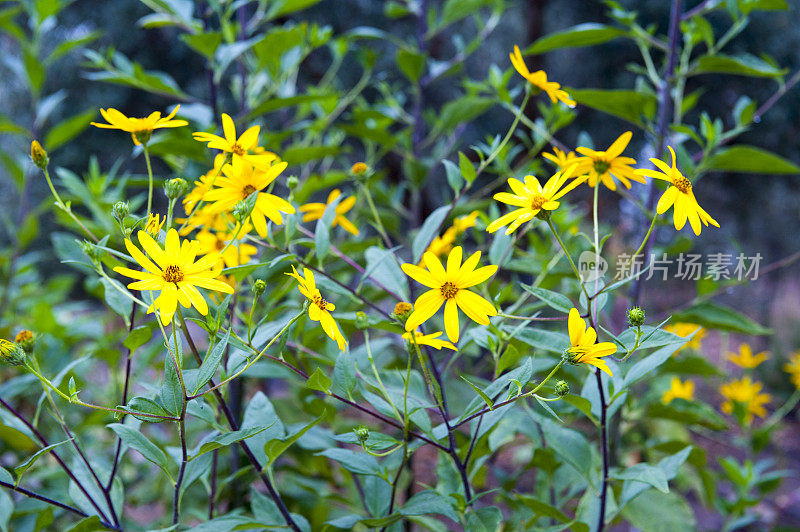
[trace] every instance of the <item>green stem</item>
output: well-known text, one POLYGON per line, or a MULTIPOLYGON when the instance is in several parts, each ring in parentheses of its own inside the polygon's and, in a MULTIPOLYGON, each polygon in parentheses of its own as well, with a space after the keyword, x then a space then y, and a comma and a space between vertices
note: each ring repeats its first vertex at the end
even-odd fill
POLYGON ((377 229, 388 248, 392 248, 392 244, 387 232, 379 216, 371 194, 368 187, 362 182, 360 184, 368 203, 372 215, 375 220, 377 229))
POLYGON ((386 399, 389 403, 399 421, 403 422, 404 420, 386 390, 375 365, 371 350, 369 339, 369 333, 366 328, 364 331, 364 338, 368 359, 370 363, 373 374, 375 377, 381 391, 386 399))
POLYGON ((771 415, 763 426, 763 429, 768 430, 777 423, 796 406, 799 401, 800 403, 800 388, 798 388, 787 400, 784 404, 771 415))
POLYGON ((649 239, 658 217, 657 211, 654 215, 649 228, 645 236, 644 237, 642 242, 636 252, 632 255, 631 260, 632 260, 641 253, 649 239))
POLYGON ((522 118, 529 99, 531 94, 530 90, 528 90, 529 85, 526 84, 526 91, 525 96, 506 135, 498 146, 481 164, 476 171, 476 175, 478 175, 493 161, 508 142, 516 129, 517 126, 522 118))
POLYGON ((153 184, 153 175, 151 163, 148 149, 147 144, 143 144, 143 150, 147 168, 148 174, 148 198, 147 209, 148 217, 152 212, 152 206, 153 184))
POLYGON ((56 200, 56 205, 70 216, 83 230, 86 233, 97 243, 99 243, 99 239, 81 222, 66 204, 62 201, 53 184, 46 166, 43 170, 47 182, 52 194, 56 200))
POLYGON ((228 248, 237 238, 240 233, 243 226, 243 224, 241 223, 237 223, 237 227, 232 237, 227 243, 223 249, 219 252, 220 258, 228 248))
POLYGON ((587 300, 587 305, 591 300, 591 299, 584 285, 583 281, 577 268, 566 247, 554 225, 550 219, 548 219, 547 222, 553 234, 557 240, 569 262, 576 276, 587 300))

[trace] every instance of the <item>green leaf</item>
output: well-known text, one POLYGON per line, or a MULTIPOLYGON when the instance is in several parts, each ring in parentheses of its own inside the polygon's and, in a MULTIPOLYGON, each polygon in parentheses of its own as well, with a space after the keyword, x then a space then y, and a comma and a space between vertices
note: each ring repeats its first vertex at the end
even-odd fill
POLYGON ((522 503, 528 508, 533 511, 535 515, 545 517, 556 520, 562 523, 568 523, 573 520, 565 514, 559 509, 549 504, 539 500, 531 496, 517 493, 515 493, 514 498, 522 503))
POLYGON ((479 388, 470 382, 465 376, 461 375, 461 379, 465 381, 481 398, 486 404, 490 410, 493 410, 493 401, 479 388))
POLYGON ((584 397, 572 394, 568 394, 560 398, 564 401, 575 407, 590 419, 594 424, 599 425, 598 421, 592 413, 592 406, 590 401, 584 397))
POLYGON ((447 26, 476 13, 483 6, 491 4, 494 0, 447 0, 443 5, 441 20, 437 26, 437 30, 441 30, 447 26))
POLYGON ((477 532, 495 532, 503 527, 500 526, 503 521, 503 515, 499 508, 492 506, 469 510, 466 515, 466 530, 477 532))
POLYGON ((451 503, 452 498, 447 498, 440 494, 430 490, 426 490, 415 494, 409 499, 403 507, 399 509, 397 513, 404 516, 414 516, 430 514, 435 514, 442 515, 457 523, 461 522, 451 503))
POLYGON ((704 403, 696 401, 689 401, 678 398, 665 405, 660 402, 653 403, 648 406, 647 413, 648 417, 652 418, 669 419, 679 422, 685 426, 697 425, 718 431, 727 429, 728 425, 725 419, 717 413, 715 409, 704 403))
POLYGON ((147 397, 138 396, 131 399, 127 405, 121 407, 131 413, 135 418, 145 422, 155 423, 165 421, 157 417, 138 415, 135 412, 146 414, 150 414, 154 416, 171 417, 175 416, 167 411, 162 405, 147 397))
POLYGON ((557 32, 551 33, 538 39, 524 51, 525 55, 532 54, 540 54, 549 51, 558 49, 590 46, 604 43, 619 37, 626 35, 625 31, 620 29, 597 23, 584 23, 557 32))
POLYGON ((10 484, 14 482, 12 475, 5 469, 1 467, 0 468, 0 481, 2 481, 10 484))
MULTIPOLYGON (((256 427, 233 431, 218 435, 211 440, 202 444, 195 454, 189 457, 190 461, 195 459, 204 454, 220 448, 229 446, 261 433, 271 427, 270 426, 256 427)), ((277 421, 273 421, 273 425, 277 421)))
POLYGON ((513 333, 516 339, 536 348, 560 354, 563 352, 564 348, 570 345, 568 336, 564 333, 535 328, 530 326, 525 327, 515 332, 516 327, 508 326, 503 326, 502 331, 509 333, 513 333))
POLYGON ((695 67, 691 74, 716 73, 730 74, 754 77, 782 77, 789 69, 780 69, 769 63, 757 57, 751 55, 729 56, 718 54, 716 55, 707 55, 699 58, 695 67))
POLYGON ((210 349, 200 366, 195 387, 194 394, 197 394, 213 377, 219 367, 230 338, 231 328, 229 328, 225 337, 210 349))
POLYGON ((570 465, 579 473, 590 482, 593 482, 592 477, 593 461, 591 448, 585 438, 577 431, 563 427, 551 422, 548 422, 544 431, 546 435, 546 442, 552 447, 562 460, 570 465))
POLYGON ((622 509, 623 516, 635 527, 643 532, 688 532, 696 530, 693 512, 686 501, 675 493, 661 493, 657 491, 648 490, 635 498, 622 509))
POLYGON ((122 344, 132 352, 143 345, 151 339, 153 330, 151 326, 144 325, 134 328, 127 336, 122 344))
POLYGON ((657 104, 656 97, 651 94, 636 91, 624 90, 576 89, 569 89, 568 91, 571 97, 580 104, 617 117, 643 127, 645 122, 652 120, 655 116, 657 104))
POLYGON ((129 317, 133 307, 133 300, 123 294, 129 291, 118 282, 103 276, 100 280, 104 288, 105 299, 110 308, 123 317, 126 327, 130 325, 129 317))
POLYGON ((124 444, 140 453, 143 457, 157 466, 169 476, 170 480, 175 482, 170 472, 170 462, 165 453, 147 438, 139 431, 129 426, 118 423, 113 423, 106 426, 110 428, 118 435, 124 444))
POLYGON ((219 32, 210 32, 206 33, 189 34, 185 33, 180 35, 180 38, 191 48, 209 60, 214 58, 217 49, 222 42, 222 34, 219 32))
POLYGON ((659 349, 638 361, 630 367, 626 373, 622 384, 615 394, 619 393, 652 372, 672 356, 683 345, 678 343, 665 346, 659 349))
POLYGON ((314 237, 315 241, 315 251, 320 260, 326 256, 330 246, 330 231, 334 220, 336 216, 336 208, 345 196, 340 195, 327 205, 322 216, 318 220, 316 224, 314 237))
POLYGON ((644 463, 639 463, 626 468, 611 475, 614 478, 625 480, 633 480, 645 483, 654 487, 664 493, 668 493, 669 489, 667 479, 664 473, 660 468, 644 463))
POLYGON ((337 155, 345 151, 345 147, 338 146, 308 146, 310 147, 295 146, 287 148, 282 154, 282 160, 286 162, 290 165, 298 165, 309 161, 322 159, 329 156, 337 155))
POLYGON ((81 520, 65 532, 95 532, 106 529, 102 524, 102 523, 98 515, 92 515, 81 520))
POLYGON ((53 449, 70 441, 71 440, 66 440, 49 445, 41 449, 31 456, 24 462, 14 468, 14 474, 16 478, 13 485, 17 486, 21 480, 26 471, 42 456, 49 453, 53 449))
POLYGON ((412 249, 413 263, 418 264, 424 252, 428 246, 438 234, 440 229, 450 210, 450 206, 445 205, 436 209, 429 215, 412 241, 412 249))
POLYGON ((327 411, 319 417, 290 436, 285 439, 273 439, 268 441, 264 446, 264 450, 269 460, 269 464, 271 464, 284 452, 309 430, 318 424, 327 416, 327 411))
POLYGON ((559 293, 541 288, 536 288, 520 282, 520 286, 525 290, 529 292, 544 302, 549 306, 564 313, 569 313, 571 309, 575 306, 567 297, 559 293))
POLYGON ((293 13, 310 7, 320 2, 322 0, 274 0, 270 2, 271 6, 265 19, 270 20, 281 17, 284 17, 293 13))
POLYGON ((394 248, 390 250, 386 250, 376 246, 371 246, 365 251, 365 255, 367 266, 360 282, 363 283, 368 277, 372 277, 388 289, 408 300, 408 289, 407 278, 398 264, 398 261, 394 254, 394 250, 398 249, 399 247, 394 248))
POLYGON ((745 173, 770 174, 800 174, 800 167, 793 162, 769 151, 749 145, 736 145, 715 152, 708 160, 706 168, 710 170, 745 173))
POLYGON ((46 135, 44 145, 47 150, 53 151, 74 138, 87 128, 96 115, 96 109, 90 109, 62 121, 51 129, 46 135))
POLYGON ((416 83, 422 75, 426 63, 424 55, 414 50, 403 48, 398 48, 396 55, 396 61, 399 68, 409 81, 416 83))
POLYGON ((356 366, 355 360, 351 353, 348 351, 338 353, 334 368, 334 375, 332 384, 334 392, 348 396, 355 390, 357 385, 356 366))
POLYGON ((308 388, 329 394, 332 381, 328 376, 323 373, 318 366, 308 379, 306 384, 308 388))
POLYGON ((697 304, 684 311, 676 313, 673 317, 673 322, 680 322, 695 323, 709 329, 721 330, 735 332, 747 335, 764 335, 771 334, 772 330, 764 327, 740 313, 730 308, 710 301, 706 301, 697 304))
POLYGON ((440 119, 436 127, 437 131, 448 131, 461 123, 469 122, 477 118, 484 113, 494 104, 495 99, 477 96, 465 96, 456 100, 449 102, 442 107, 440 114, 440 119))
MULTIPOLYGON (((165 368, 164 377, 159 396, 166 410, 173 416, 178 416, 183 408, 184 396, 180 381, 172 354, 167 351, 165 361, 165 368)), ((181 360, 180 352, 180 346, 178 349, 178 360, 181 360)), ((181 342, 179 338, 179 347, 181 342)))
POLYGON ((376 459, 372 456, 364 452, 357 452, 349 449, 331 448, 316 454, 329 458, 338 462, 347 470, 353 473, 371 475, 379 475, 381 469, 376 459))
POLYGON ((263 392, 258 391, 251 398, 246 408, 241 428, 262 427, 266 425, 269 429, 252 437, 246 444, 262 466, 267 465, 268 459, 264 451, 265 443, 273 439, 283 439, 285 436, 285 428, 268 397, 263 392))

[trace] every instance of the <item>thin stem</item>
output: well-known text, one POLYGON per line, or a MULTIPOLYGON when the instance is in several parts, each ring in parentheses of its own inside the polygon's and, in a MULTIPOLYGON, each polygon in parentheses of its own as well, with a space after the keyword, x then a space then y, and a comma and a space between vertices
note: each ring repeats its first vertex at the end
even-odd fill
POLYGON ((376 223, 376 227, 384 242, 389 249, 393 248, 392 243, 378 213, 374 202, 371 193, 365 183, 361 182, 360 184, 368 203, 372 215, 376 223))
POLYGON ((152 207, 153 185, 153 175, 151 163, 149 155, 149 151, 146 142, 143 146, 143 151, 146 163, 148 174, 148 196, 147 209, 148 217, 152 212, 152 207))
POLYGON ((607 425, 607 407, 605 395, 602 383, 601 371, 598 367, 595 372, 599 394, 600 402, 600 414, 601 447, 603 464, 602 469, 602 484, 600 494, 600 504, 597 528, 597 532, 602 532, 605 526, 605 517, 609 476, 610 461, 607 425))
POLYGON ((52 194, 55 197, 57 206, 69 215, 81 228, 86 233, 97 243, 99 243, 99 239, 82 223, 72 211, 70 206, 68 206, 62 201, 51 180, 47 167, 46 166, 43 170, 47 182, 52 194))
POLYGON ((547 222, 553 234, 561 247, 571 266, 573 271, 577 278, 580 286, 586 297, 588 303, 591 299, 585 287, 581 276, 570 254, 553 223, 549 218, 547 222))
MULTIPOLYGON (((186 465, 188 461, 188 455, 185 430, 185 420, 181 419, 179 422, 179 432, 181 444, 182 458, 180 469, 177 480, 175 484, 173 507, 173 525, 177 525, 179 522, 179 516, 180 510, 179 508, 180 492, 184 476, 186 465)), ((185 407, 182 416, 185 414, 185 407)))
POLYGON ((369 340, 369 333, 368 329, 364 329, 364 340, 368 358, 373 373, 380 389, 393 410, 397 418, 402 422, 403 418, 394 404, 385 387, 381 379, 373 358, 369 340))
MULTIPOLYGON (((27 489, 2 481, 0 481, 0 486, 2 486, 31 498, 36 499, 51 505, 73 513, 83 518, 89 517, 89 515, 83 511, 77 508, 50 498, 27 489)), ((101 520, 102 526, 113 530, 121 530, 121 528, 101 520)))

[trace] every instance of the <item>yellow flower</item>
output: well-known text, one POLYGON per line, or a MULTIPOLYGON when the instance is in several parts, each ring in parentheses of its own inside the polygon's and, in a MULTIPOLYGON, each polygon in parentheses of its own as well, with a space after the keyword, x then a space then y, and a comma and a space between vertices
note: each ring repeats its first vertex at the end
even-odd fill
POLYGON ((795 387, 800 390, 800 351, 797 351, 791 355, 788 362, 783 367, 784 371, 790 374, 790 378, 795 387))
POLYGON ((474 211, 469 214, 461 216, 456 218, 453 223, 452 228, 458 234, 465 232, 468 229, 475 226, 476 220, 479 215, 479 211, 474 211))
POLYGON ((31 150, 30 154, 33 161, 35 165, 41 169, 45 169, 47 166, 49 161, 48 154, 37 140, 32 140, 31 145, 31 150))
POLYGON ((561 89, 559 83, 553 82, 548 82, 546 73, 542 70, 531 73, 525 63, 519 48, 515 44, 513 53, 509 55, 512 64, 518 73, 520 74, 533 85, 546 92, 553 103, 560 101, 571 107, 575 106, 576 102, 569 97, 568 93, 561 89))
POLYGON ((304 277, 299 275, 293 265, 292 272, 284 273, 294 278, 299 282, 298 286, 299 290, 311 303, 308 308, 308 314, 310 319, 314 321, 319 321, 325 333, 332 339, 337 342, 339 349, 344 353, 347 342, 338 327, 330 312, 335 311, 335 305, 323 299, 319 291, 316 286, 313 272, 309 268, 304 268, 304 277))
POLYGON ((658 201, 656 209, 658 214, 662 214, 674 206, 673 213, 674 225, 677 230, 681 230, 688 220, 694 233, 699 236, 701 229, 701 223, 706 226, 710 224, 720 228, 719 223, 700 207, 693 193, 690 181, 682 175, 676 167, 676 156, 672 147, 668 146, 672 159, 672 167, 668 166, 665 162, 655 158, 649 159, 660 171, 645 169, 636 170, 637 174, 669 182, 671 186, 667 189, 658 201))
MULTIPOLYGON (((242 264, 246 264, 258 251, 256 247, 250 244, 240 242, 227 245, 236 233, 235 228, 232 232, 224 231, 218 231, 214 233, 204 229, 197 234, 196 238, 199 244, 199 253, 204 255, 211 253, 221 253, 220 259, 226 267, 234 267, 242 264)), ((239 233, 238 238, 250 231, 250 227, 246 226, 239 233)))
POLYGON ((561 170, 563 170, 575 163, 580 158, 572 151, 566 153, 558 148, 553 146, 553 154, 547 153, 543 153, 542 156, 552 162, 561 170))
POLYGON ((524 178, 524 183, 514 178, 509 178, 508 183, 514 194, 503 192, 493 195, 494 199, 501 202, 517 208, 489 224, 487 231, 492 234, 502 227, 508 225, 505 233, 510 234, 522 224, 531 220, 542 211, 553 211, 560 205, 557 200, 583 182, 586 178, 585 176, 574 179, 570 184, 563 188, 562 187, 575 170, 575 164, 569 168, 552 176, 542 187, 536 177, 529 175, 524 178))
POLYGON ((355 175, 359 175, 363 174, 368 171, 369 168, 367 164, 363 162, 357 162, 352 165, 351 169, 351 173, 355 175))
POLYGON ((742 343, 739 347, 739 353, 728 352, 727 358, 736 365, 743 368, 751 369, 756 367, 769 358, 768 351, 763 351, 753 356, 751 347, 746 343, 742 343))
POLYGON ((277 158, 275 154, 264 150, 258 146, 258 138, 260 131, 260 126, 253 126, 249 128, 237 138, 234 122, 230 116, 223 112, 222 119, 224 137, 205 132, 193 132, 193 138, 201 142, 207 142, 210 149, 217 149, 232 154, 233 160, 244 160, 257 167, 264 169, 277 158))
MULTIPOLYGON (((194 230, 200 228, 211 230, 219 231, 228 229, 228 222, 229 218, 226 213, 222 213, 214 211, 206 204, 194 213, 186 226, 179 231, 179 235, 186 236, 194 230)), ((188 218, 176 218, 175 222, 181 224, 186 222, 188 218)))
POLYGON ((584 147, 579 147, 575 150, 584 156, 576 159, 578 167, 573 175, 577 176, 588 175, 588 185, 595 188, 600 180, 609 190, 616 190, 615 176, 626 188, 631 189, 630 180, 645 183, 645 179, 637 173, 630 165, 637 163, 634 158, 620 156, 632 138, 632 133, 629 131, 624 133, 605 151, 597 151, 584 147))
POLYGON ((145 231, 150 235, 155 238, 157 238, 166 220, 166 217, 161 218, 159 214, 154 214, 150 213, 147 221, 145 227, 145 231))
POLYGON ((663 330, 674 334, 681 337, 686 337, 688 336, 696 331, 692 339, 688 341, 681 347, 674 352, 677 353, 684 349, 700 350, 701 341, 707 334, 706 330, 698 325, 690 323, 682 323, 678 322, 664 327, 663 330))
POLYGON ((454 220, 453 225, 449 228, 440 236, 436 236, 426 250, 432 253, 438 257, 448 254, 452 249, 458 235, 464 232, 475 225, 476 220, 479 215, 479 211, 474 211, 468 215, 458 217, 454 220))
POLYGON ((752 420, 754 415, 761 417, 765 417, 767 413, 763 405, 769 402, 771 398, 770 394, 760 393, 763 387, 762 383, 757 381, 753 382, 749 376, 725 384, 720 387, 720 393, 728 399, 721 406, 723 412, 731 415, 734 411, 734 402, 742 405, 746 412, 745 423, 749 424, 752 420))
POLYGON ((448 337, 453 343, 459 340, 459 324, 458 307, 471 319, 482 325, 489 325, 488 317, 498 315, 494 305, 477 294, 465 289, 488 280, 497 270, 497 266, 486 266, 476 269, 480 259, 481 252, 477 251, 462 264, 462 248, 458 245, 449 254, 445 270, 439 260, 434 254, 427 252, 423 255, 423 261, 427 269, 405 262, 401 267, 408 276, 431 289, 420 296, 414 304, 414 310, 406 322, 405 331, 413 331, 437 312, 441 306, 445 305, 444 316, 445 330, 448 337))
MULTIPOLYGON (((347 231, 357 236, 360 233, 356 226, 347 219, 344 214, 351 210, 357 200, 354 195, 339 202, 335 209, 336 215, 332 224, 332 227, 339 225, 347 231)), ((329 194, 326 203, 309 203, 304 205, 299 208, 300 212, 305 213, 302 219, 303 222, 316 220, 322 218, 326 207, 341 195, 340 189, 334 189, 329 194)))
POLYGON ((208 191, 215 176, 221 173, 221 168, 225 163, 225 156, 219 153, 215 158, 214 167, 194 182, 194 186, 184 198, 182 203, 185 211, 188 215, 199 201, 205 200, 204 195, 208 191))
POLYGON ((218 254, 214 253, 195 261, 199 245, 196 241, 180 240, 176 230, 170 229, 166 236, 163 250, 156 241, 144 231, 138 231, 139 242, 149 257, 140 251, 129 239, 125 239, 125 246, 132 257, 145 271, 135 270, 123 267, 116 267, 113 271, 138 280, 129 284, 128 288, 135 290, 159 290, 160 294, 148 308, 148 313, 158 310, 163 325, 170 323, 179 302, 186 308, 193 305, 201 315, 206 315, 208 311, 207 303, 196 287, 228 293, 233 293, 233 288, 217 279, 219 272, 213 268, 219 260, 218 254))
POLYGON ((677 377, 672 377, 670 388, 662 395, 662 402, 665 404, 669 404, 673 399, 680 398, 689 401, 693 400, 694 396, 694 382, 690 380, 683 382, 677 377))
POLYGON ((613 342, 605 342, 597 343, 597 334, 593 327, 587 327, 585 320, 581 319, 579 311, 575 308, 572 308, 569 313, 568 324, 568 328, 571 346, 567 349, 570 356, 570 363, 576 364, 585 363, 596 367, 613 377, 613 376, 606 362, 600 358, 616 353, 617 347, 613 342))
MULTIPOLYGON (((415 339, 417 344, 430 346, 440 351, 444 347, 456 351, 457 347, 450 342, 443 340, 437 338, 444 333, 439 332, 428 334, 426 335, 419 331, 415 331, 415 339)), ((412 341, 411 332, 406 332, 401 336, 405 339, 410 342, 412 341)))
POLYGON ((177 105, 170 114, 162 118, 160 112, 154 112, 144 118, 138 118, 128 117, 116 109, 110 108, 107 110, 100 108, 101 115, 109 123, 105 124, 92 122, 90 123, 98 128, 117 129, 130 133, 133 141, 135 145, 146 144, 149 140, 154 129, 179 127, 188 125, 187 121, 178 119, 178 120, 173 119, 179 109, 180 105, 177 105))

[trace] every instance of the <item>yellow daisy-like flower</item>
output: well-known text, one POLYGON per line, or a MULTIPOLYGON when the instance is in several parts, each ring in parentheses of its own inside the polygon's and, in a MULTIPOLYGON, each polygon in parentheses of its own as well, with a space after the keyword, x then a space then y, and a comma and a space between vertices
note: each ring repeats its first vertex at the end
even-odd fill
MULTIPOLYGON (((208 230, 221 231, 227 230, 229 226, 228 222, 230 219, 233 224, 232 217, 228 217, 228 213, 221 212, 217 212, 211 209, 209 205, 205 204, 193 214, 188 224, 179 231, 179 235, 186 236, 196 229, 203 228, 208 230)), ((187 218, 176 218, 175 221, 178 225, 187 222, 187 218)))
POLYGON ((258 197, 249 219, 260 236, 265 237, 267 233, 267 218, 277 225, 283 224, 282 213, 294 213, 295 209, 289 202, 275 195, 261 191, 274 181, 279 174, 288 166, 286 162, 282 162, 270 165, 264 170, 251 166, 241 159, 234 159, 231 164, 225 165, 222 169, 223 176, 218 177, 214 188, 205 194, 205 200, 212 204, 210 208, 212 212, 226 212, 232 210, 237 203, 247 198, 252 194, 258 192, 258 197))
POLYGON ((477 218, 480 214, 479 211, 474 211, 469 214, 457 217, 453 222, 452 229, 458 234, 465 232, 468 229, 475 226, 477 218))
MULTIPOLYGON (((355 195, 341 200, 336 207, 336 215, 332 224, 332 227, 339 225, 347 231, 354 235, 359 235, 359 231, 357 227, 346 218, 344 214, 351 210, 356 201, 355 195)), ((320 203, 316 202, 303 205, 299 208, 300 212, 304 213, 302 220, 303 222, 316 220, 322 218, 326 207, 341 195, 340 189, 334 189, 329 194, 326 203, 320 203)))
POLYGON ((116 267, 113 271, 138 280, 129 284, 128 288, 135 290, 159 290, 160 294, 148 308, 148 314, 157 309, 163 325, 169 324, 176 310, 178 301, 186 308, 193 305, 201 315, 206 315, 208 311, 207 303, 197 287, 233 294, 233 288, 217 279, 219 271, 214 268, 220 257, 215 252, 195 261, 200 246, 196 241, 180 240, 176 229, 170 229, 167 233, 163 250, 153 238, 144 231, 138 231, 139 242, 149 258, 128 239, 125 240, 125 246, 132 257, 145 271, 135 270, 123 267, 116 267))
POLYGON ((299 275, 293 265, 292 272, 284 273, 294 278, 299 282, 298 286, 299 290, 311 303, 308 308, 308 314, 310 319, 314 321, 319 321, 325 333, 336 342, 340 350, 344 352, 347 345, 347 342, 330 313, 335 310, 335 305, 325 300, 316 286, 313 272, 309 268, 304 268, 304 277, 299 275))
POLYGON ((159 214, 154 214, 150 213, 148 217, 145 227, 145 231, 150 235, 155 238, 158 236, 166 220, 166 217, 161 218, 159 214))
POLYGON ((277 158, 275 154, 264 150, 258 146, 258 138, 260 131, 260 126, 253 126, 249 128, 237 138, 234 122, 228 114, 222 113, 222 120, 224 137, 206 132, 193 132, 193 139, 208 143, 208 148, 220 150, 232 154, 233 160, 245 160, 254 166, 264 169, 277 158))
POLYGON ((407 319, 405 327, 406 331, 413 331, 437 312, 441 306, 445 305, 444 316, 445 330, 450 341, 457 342, 459 338, 459 324, 458 307, 471 319, 482 325, 489 325, 489 316, 497 316, 497 311, 493 304, 477 294, 466 289, 489 279, 497 270, 497 265, 486 266, 476 269, 480 259, 481 252, 477 251, 462 263, 462 248, 458 245, 449 254, 445 270, 438 258, 433 253, 427 252, 423 255, 423 263, 427 269, 412 264, 406 263, 401 266, 403 270, 409 277, 431 289, 420 296, 414 304, 414 311, 407 319))
POLYGON ((542 70, 531 73, 525 63, 519 48, 515 44, 513 53, 509 55, 512 64, 518 73, 533 85, 547 93, 553 103, 560 101, 571 107, 575 106, 576 102, 570 98, 567 92, 561 89, 559 83, 547 80, 547 74, 542 70))
POLYGON ((800 390, 800 351, 797 351, 791 355, 788 362, 782 367, 784 371, 790 374, 790 378, 795 387, 800 390))
MULTIPOLYGON (((214 233, 204 229, 197 234, 196 239, 200 245, 199 250, 199 254, 221 253, 220 259, 226 267, 233 267, 245 264, 258 252, 257 248, 253 245, 242 242, 234 243, 228 246, 228 243, 236 233, 235 228, 232 232, 224 231, 218 231, 214 233)), ((238 238, 250 231, 250 227, 246 226, 239 233, 238 238)))
POLYGON ((597 343, 597 334, 593 327, 587 327, 585 320, 582 319, 579 312, 576 308, 572 308, 569 313, 568 324, 568 330, 571 344, 568 350, 570 357, 569 362, 575 364, 585 363, 596 367, 613 377, 613 376, 606 362, 600 358, 616 353, 617 349, 616 343, 608 342, 597 343))
POLYGON ((494 233, 500 228, 507 225, 506 234, 511 234, 522 224, 531 220, 542 211, 551 211, 556 209, 560 204, 557 200, 586 180, 586 176, 574 179, 569 185, 563 187, 567 179, 573 175, 576 165, 569 168, 552 176, 542 187, 536 177, 529 175, 524 178, 524 183, 514 178, 509 178, 508 183, 514 194, 503 192, 493 195, 494 199, 501 202, 517 208, 493 221, 487 228, 487 232, 494 233))
POLYGON ((184 209, 187 214, 191 213, 195 206, 199 201, 204 200, 205 193, 208 191, 215 176, 221 173, 221 168, 225 163, 226 155, 218 154, 215 158, 214 167, 205 174, 201 176, 194 183, 192 190, 187 193, 182 201, 184 209))
POLYGON ((769 355, 767 351, 762 351, 755 355, 753 355, 751 347, 746 343, 742 343, 739 347, 739 353, 728 352, 727 358, 736 365, 743 368, 750 369, 755 368, 769 358, 769 355))
MULTIPOLYGON (((452 350, 457 351, 457 347, 450 342, 438 338, 444 333, 440 332, 432 333, 426 335, 419 331, 414 332, 416 343, 419 345, 426 345, 434 348, 440 350, 444 347, 452 350)), ((411 332, 406 332, 401 336, 410 343, 412 339, 411 332)))
POLYGON ((690 349, 699 350, 701 345, 701 340, 706 336, 707 332, 705 329, 700 326, 695 324, 678 322, 664 327, 663 330, 674 334, 681 337, 687 337, 693 333, 695 333, 692 339, 688 341, 681 347, 674 352, 677 353, 684 349, 690 349))
POLYGON ((554 146, 553 149, 553 154, 545 152, 541 155, 555 164, 558 169, 563 170, 577 162, 579 158, 573 151, 567 153, 554 146))
POLYGON ((479 211, 474 211, 468 215, 458 217, 454 220, 453 225, 446 230, 441 236, 436 236, 428 247, 426 251, 432 253, 438 257, 448 254, 452 249, 456 241, 457 236, 475 225, 476 220, 479 215, 479 211))
POLYGON ((630 165, 637 163, 634 158, 620 156, 632 138, 632 133, 629 131, 624 133, 605 151, 598 151, 583 147, 579 147, 575 150, 583 156, 576 159, 578 166, 574 173, 575 176, 588 175, 588 186, 595 187, 600 181, 611 191, 616 190, 615 177, 627 188, 631 188, 630 180, 645 183, 645 178, 637 173, 630 165))
POLYGON ((770 394, 762 393, 763 383, 756 381, 754 383, 748 375, 739 380, 735 380, 725 384, 720 387, 720 392, 727 400, 721 406, 722 411, 731 415, 734 411, 735 403, 739 403, 744 407, 745 413, 745 423, 750 424, 754 416, 764 417, 768 414, 763 406, 771 400, 770 394))
POLYGON ((683 176, 676 166, 676 156, 672 147, 668 146, 672 160, 672 167, 668 166, 665 162, 655 158, 649 159, 660 171, 645 169, 636 170, 636 174, 666 181, 671 185, 664 193, 658 201, 656 209, 658 214, 662 214, 674 205, 673 218, 676 230, 681 230, 688 220, 694 233, 699 236, 701 229, 701 223, 706 226, 710 224, 720 228, 719 223, 700 207, 693 193, 691 182, 683 176))
POLYGON ((149 140, 154 129, 179 127, 188 125, 188 121, 173 118, 178 111, 180 106, 178 104, 169 115, 162 117, 160 112, 154 112, 144 118, 138 118, 128 117, 116 109, 112 108, 106 109, 100 109, 100 113, 107 122, 107 124, 91 122, 95 127, 109 129, 118 129, 130 133, 133 141, 135 145, 146 144, 149 140))
POLYGON ((672 377, 670 387, 662 396, 662 403, 667 404, 671 403, 675 398, 681 398, 690 401, 694 399, 694 382, 690 380, 683 382, 677 377, 672 377))

